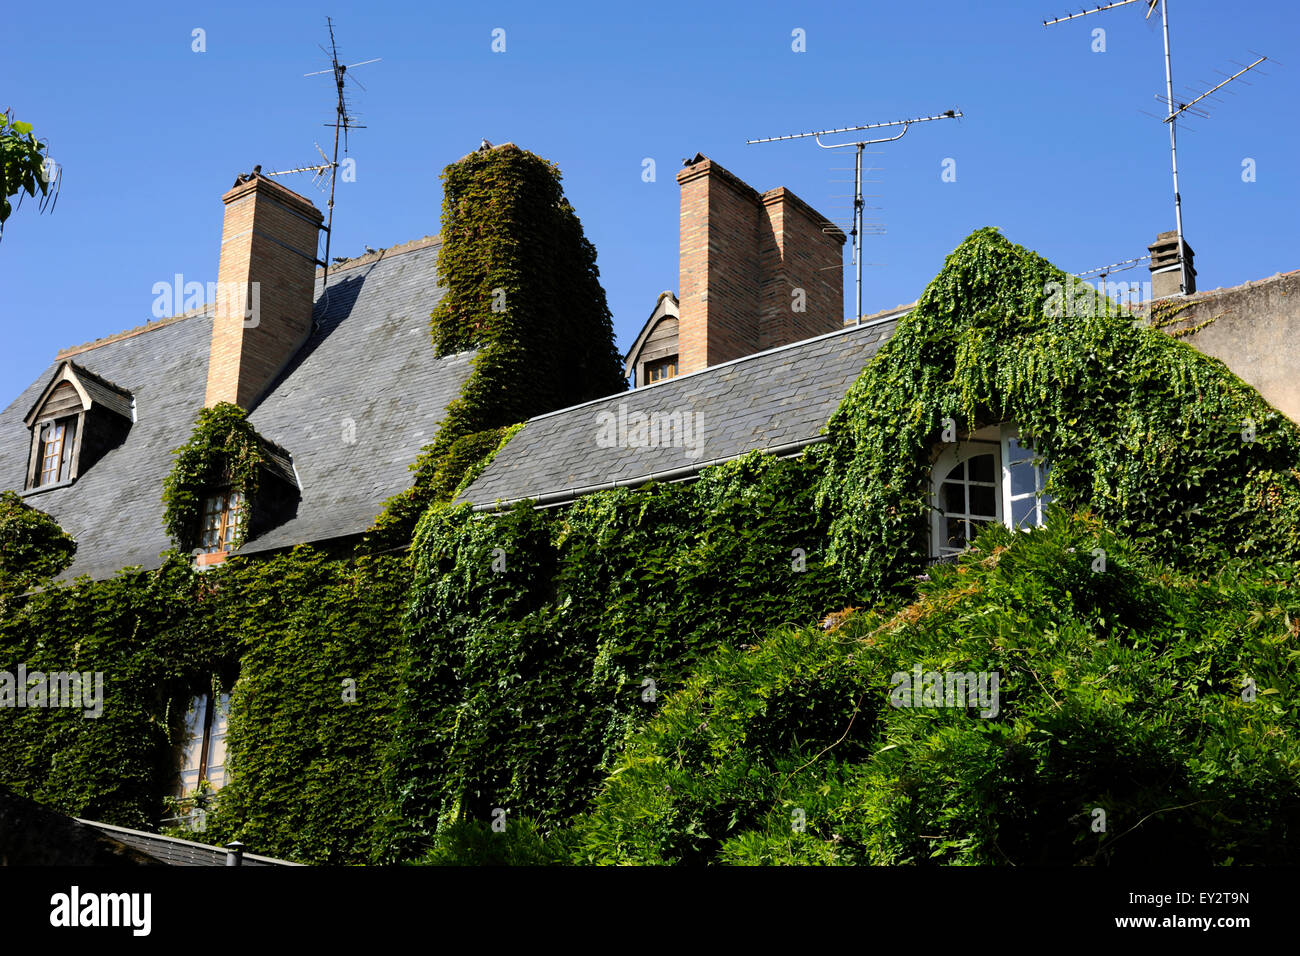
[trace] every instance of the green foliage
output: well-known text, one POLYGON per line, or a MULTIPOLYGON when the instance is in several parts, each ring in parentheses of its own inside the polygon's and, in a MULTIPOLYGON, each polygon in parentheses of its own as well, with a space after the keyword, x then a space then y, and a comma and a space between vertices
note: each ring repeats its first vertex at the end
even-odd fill
POLYGON ((0 493, 0 595, 26 589, 55 576, 71 564, 76 551, 76 543, 49 515, 27 505, 16 492, 8 491, 0 493))
POLYGON ((197 543, 201 526, 203 502, 206 495, 221 487, 243 493, 242 517, 230 549, 236 549, 242 544, 248 528, 247 511, 257 492, 261 467, 264 461, 263 444, 243 409, 231 403, 221 402, 200 412, 194 429, 186 444, 172 451, 177 456, 172 470, 164 480, 164 525, 174 544, 184 551, 197 543))
POLYGON ((562 189, 559 167, 527 151, 510 144, 465 156, 443 170, 442 244, 438 256, 438 274, 445 291, 430 319, 434 345, 439 356, 475 349, 471 374, 452 403, 433 443, 420 454, 412 489, 390 500, 376 524, 374 540, 394 544, 408 540, 418 518, 430 504, 448 500, 475 458, 495 447, 503 428, 533 416, 625 390, 621 358, 614 345, 612 320, 600 282, 595 252, 562 189))
POLYGON ((220 793, 204 839, 221 844, 235 838, 260 852, 312 863, 333 864, 364 862, 376 852, 376 824, 383 816, 382 762, 390 738, 398 658, 400 613, 411 576, 403 558, 394 555, 338 560, 304 546, 268 559, 232 559, 212 573, 207 627, 237 654, 240 670, 232 690, 232 714, 227 741, 229 781, 220 793))
POLYGON ((1053 513, 1048 528, 1022 534, 991 527, 957 566, 937 566, 915 602, 898 611, 855 614, 836 630, 781 628, 748 652, 727 647, 712 656, 629 744, 582 828, 581 860, 603 863, 948 863, 971 864, 1294 863, 1300 858, 1293 835, 1300 822, 1300 720, 1295 709, 1300 611, 1295 567, 1253 567, 1236 560, 1203 580, 1159 566, 1092 518, 1053 513), (895 674, 925 671, 999 672, 1000 708, 992 718, 971 707, 893 707, 895 674), (1108 554, 1105 572, 1092 571, 1097 546, 1108 554), (1106 812, 1105 831, 1093 829, 1098 807, 1106 812))
POLYGON ((992 229, 981 229, 956 249, 831 419, 819 503, 832 514, 832 554, 854 592, 868 597, 898 586, 919 569, 926 555, 929 456, 948 417, 962 430, 1011 421, 1035 439, 1053 466, 1048 490, 1070 510, 1088 509, 1165 560, 1184 566, 1210 567, 1221 550, 1282 560, 1300 558, 1300 431, 1223 365, 1161 332, 1134 324, 1130 316, 1087 290, 1053 303, 1054 282, 1069 289, 1072 280, 1045 260, 1009 242, 992 229))
POLYGON ((213 675, 230 671, 232 647, 202 626, 203 595, 187 562, 175 557, 155 571, 125 570, 109 581, 60 583, 6 602, 0 621, 0 670, 14 673, 21 664, 31 672, 97 672, 103 675, 104 700, 100 717, 86 717, 82 708, 0 708, 0 779, 19 793, 66 813, 142 829, 154 826, 162 810, 162 798, 176 780, 177 766, 173 750, 183 709, 194 689, 209 685, 213 675))
POLYGON ((0 234, 13 209, 10 198, 17 195, 21 203, 23 193, 34 198, 40 192, 42 211, 51 195, 46 167, 48 144, 35 138, 32 123, 14 120, 10 111, 0 112, 0 234))
POLYGON ((0 779, 21 793, 68 813, 146 830, 157 827, 176 785, 185 709, 193 695, 221 687, 232 690, 227 766, 231 779, 216 797, 203 841, 240 839, 256 852, 316 863, 363 863, 375 853, 376 823, 383 817, 382 765, 392 728, 401 610, 411 577, 404 559, 395 555, 338 559, 304 547, 263 560, 233 558, 213 570, 197 574, 182 555, 173 553, 158 571, 127 570, 110 581, 79 580, 8 600, 0 621, 0 670, 103 672, 106 698, 100 718, 83 718, 80 710, 0 708, 0 779))
POLYGON ((543 834, 534 822, 525 818, 520 820, 503 820, 505 828, 495 832, 489 823, 478 821, 459 821, 449 825, 437 834, 433 847, 413 863, 418 865, 437 866, 534 866, 563 865, 569 862, 576 848, 576 832, 569 830, 558 830, 548 836, 543 834))
POLYGON ((487 821, 497 806, 550 826, 581 811, 628 733, 656 709, 661 694, 682 684, 695 662, 718 645, 745 645, 778 621, 808 621, 826 607, 843 604, 837 577, 822 565, 824 532, 812 507, 813 465, 801 459, 781 460, 754 454, 708 471, 693 485, 655 485, 588 495, 563 512, 535 511, 526 503, 490 520, 476 520, 467 507, 428 512, 413 543, 415 581, 405 631, 407 651, 390 785, 398 821, 394 838, 397 855, 415 853, 441 828, 457 820, 487 821))

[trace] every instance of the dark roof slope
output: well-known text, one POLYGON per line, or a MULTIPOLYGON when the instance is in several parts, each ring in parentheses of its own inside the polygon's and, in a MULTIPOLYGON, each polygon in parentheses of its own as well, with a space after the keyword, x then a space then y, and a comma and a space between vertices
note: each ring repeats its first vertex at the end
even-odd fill
MULTIPOLYGON (((168 543, 163 528, 162 481, 172 468, 173 450, 188 438, 197 414, 203 406, 212 322, 211 313, 200 313, 129 338, 120 339, 78 354, 77 364, 129 391, 135 397, 136 417, 123 444, 107 452, 94 466, 84 471, 73 484, 27 495, 26 503, 51 515, 77 541, 77 555, 65 577, 85 573, 97 578, 111 577, 118 569, 132 565, 154 568, 168 543)), ((31 439, 22 418, 61 364, 57 360, 0 414, 0 488, 22 491, 31 439)))
POLYGON ((855 379, 896 328, 896 318, 848 328, 529 420, 458 500, 472 502, 477 509, 488 510, 525 497, 547 505, 599 488, 689 475, 706 466, 754 451, 788 451, 817 437, 855 379), (633 429, 640 416, 662 423, 676 415, 698 427, 698 436, 690 429, 667 433, 675 442, 651 447, 639 441, 633 429))
MULTIPOLYGON (((363 532, 370 525, 386 498, 410 486, 409 465, 433 434, 469 372, 469 353, 436 359, 429 337, 429 315, 441 294, 436 278, 437 243, 426 240, 350 263, 330 273, 329 294, 316 301, 317 328, 249 418, 262 435, 288 452, 302 493, 292 517, 244 545, 247 553, 363 532)), ((125 440, 69 485, 27 495, 27 503, 52 515, 78 542, 77 558, 64 576, 109 577, 125 566, 155 567, 169 543, 163 528, 162 481, 172 468, 174 450, 187 440, 204 401, 212 317, 209 311, 112 336, 75 351, 77 365, 135 396, 136 418, 125 440)), ((0 414, 0 488, 22 490, 31 436, 21 420, 59 366, 57 360, 0 414)))
POLYGON ((413 476, 409 469, 422 447, 433 439, 447 407, 468 377, 472 352, 436 359, 430 337, 429 316, 444 291, 436 282, 437 243, 370 262, 331 278, 329 298, 318 301, 319 328, 249 418, 260 434, 290 452, 302 492, 297 515, 244 545, 243 554, 359 533, 371 525, 385 499, 411 486, 413 476))

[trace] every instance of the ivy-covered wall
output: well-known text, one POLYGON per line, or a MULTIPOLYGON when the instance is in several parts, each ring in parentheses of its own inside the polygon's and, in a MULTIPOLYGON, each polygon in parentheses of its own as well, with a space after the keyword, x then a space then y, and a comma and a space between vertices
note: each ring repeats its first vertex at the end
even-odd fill
MULTIPOLYGON (((1158 786, 1107 793, 1080 768, 1090 727, 1105 744, 1177 774, 1177 794, 1212 802, 1212 813, 1258 808, 1268 787, 1292 786, 1290 709, 1236 712, 1226 689, 1253 675, 1269 708, 1294 696, 1287 569, 1297 556, 1297 431, 1220 364, 1102 305, 1048 315, 1045 286, 1065 276, 1042 260, 984 229, 952 255, 830 422, 828 443, 793 460, 755 456, 707 470, 697 482, 598 492, 562 509, 478 518, 445 502, 510 434, 511 404, 500 418, 456 418, 470 423, 434 455, 383 527, 398 543, 349 554, 303 549, 261 560, 235 558, 201 575, 173 554, 158 571, 127 570, 111 581, 50 585, 69 547, 51 523, 0 500, 0 532, 45 542, 56 559, 3 564, 0 665, 103 671, 103 718, 47 709, 0 712, 0 779, 33 798, 78 815, 144 828, 157 824, 174 778, 179 706, 214 680, 233 690, 231 776, 205 837, 314 863, 440 858, 488 848, 481 830, 500 808, 524 836, 500 857, 526 860, 556 845, 589 860, 1033 862, 1026 847, 1007 848, 999 801, 1012 779, 1044 781, 1046 799, 1094 800, 1124 815, 1157 809, 1158 786), (980 540, 982 559, 1010 545, 1008 562, 935 571, 935 587, 908 609, 927 552, 924 544, 926 468, 946 417, 963 430, 1005 420, 1030 431, 1053 464, 1050 490, 1075 517, 1047 533, 980 540), (955 727, 916 713, 874 720, 868 693, 902 660, 1005 667, 1033 696, 1012 698, 1005 722, 955 727), (1083 573, 1080 548, 1110 541, 1116 575, 1103 581, 1083 573), (815 622, 848 606, 877 606, 829 636, 815 622), (796 804, 817 824, 808 838, 786 838, 783 822, 796 804), (400 531, 427 500, 408 560, 400 531), (1161 690, 1144 710, 1132 703, 1144 681, 1161 690)), ((1263 859, 1292 805, 1240 833, 1218 818, 1184 819, 1159 845, 1174 845, 1180 832, 1212 833, 1199 844, 1213 860, 1263 859)), ((486 326, 446 322, 447 348, 485 334, 485 352, 541 333, 488 317, 486 326)), ((176 472, 196 487, 227 451, 215 432, 201 426, 176 472)), ((1094 857, 1057 819, 1042 818, 1045 846, 1094 857)), ((192 527, 169 490, 178 530, 192 527)))
MULTIPOLYGON (((1292 562, 1298 557, 1298 430, 1224 367, 1090 294, 1066 304, 1050 300, 1070 277, 992 230, 979 230, 956 250, 832 417, 827 444, 811 448, 797 464, 753 462, 707 470, 695 487, 608 492, 588 496, 564 513, 540 515, 519 507, 506 518, 474 520, 462 512, 430 513, 419 533, 395 787, 411 848, 440 826, 445 839, 465 849, 499 809, 554 826, 575 818, 590 790, 571 784, 596 779, 646 712, 636 709, 637 674, 668 673, 672 712, 635 740, 633 755, 613 765, 608 793, 649 781, 624 812, 604 798, 586 859, 716 859, 721 833, 785 798, 772 774, 790 773, 821 746, 839 745, 851 775, 855 757, 885 743, 870 712, 858 713, 868 686, 846 676, 824 697, 800 696, 820 659, 816 650, 781 652, 757 685, 733 699, 720 682, 698 706, 673 695, 689 673, 738 675, 747 645, 793 646, 782 625, 801 625, 798 642, 816 644, 810 622, 848 603, 889 609, 911 599, 927 561, 929 465, 946 423, 960 433, 1001 422, 1017 422, 1052 463, 1049 490, 1065 511, 1091 511, 1124 534, 1116 547, 1196 570, 1237 558, 1292 562), (791 588, 797 575, 771 573, 796 544, 817 557, 815 589, 791 588), (776 685, 794 688, 778 714, 763 715, 776 685), (661 842, 653 855, 627 856, 621 847, 636 840, 661 842), (717 789, 715 777, 757 803, 746 806, 717 789), (711 796, 679 811, 694 789, 711 796), (772 764, 766 747, 791 754, 772 764), (508 563, 494 573, 492 549, 508 563), (715 750, 734 731, 727 755, 715 750), (703 663, 713 649, 724 664, 703 663)), ((1045 560, 1019 588, 1070 587, 1080 555, 1067 570, 1045 560)), ((946 632, 918 635, 913 652, 957 663, 946 632)), ((1011 614, 1003 625, 1012 644, 1058 622, 1011 614)), ((918 860, 918 845, 875 853, 864 844, 848 860, 918 860)), ((735 848, 729 860, 760 860, 775 850, 735 848)), ((1251 666, 1274 672, 1279 662, 1264 646, 1251 666)), ((955 584, 950 589, 969 616, 979 601, 955 584)), ((1197 716, 1185 714, 1184 755, 1195 738, 1197 716)), ((831 841, 799 859, 837 859, 831 841)), ((1057 547, 1079 547, 1076 529, 1057 533, 1057 547)), ((856 671, 851 648, 831 676, 856 671)), ((1161 743, 1149 734, 1134 741, 1154 755, 1161 743)), ((979 790, 980 781, 964 775, 954 784, 979 790)), ((1224 693, 1228 677, 1216 671, 1215 693, 1224 693)), ((1132 799, 1135 807, 1155 799, 1154 791, 1132 799)), ((454 856, 439 842, 431 859, 454 856)), ((1122 585, 1122 568, 1102 587, 1122 585)))
POLYGON ((1087 509, 1176 566, 1208 566, 1225 549, 1235 554, 1289 560, 1300 558, 1300 430, 1223 365, 1160 331, 1144 326, 1085 287, 1070 301, 1062 301, 1058 289, 1081 287, 1060 269, 988 228, 973 233, 953 253, 831 418, 819 502, 832 515, 832 555, 850 587, 865 597, 907 581, 927 555, 929 451, 939 442, 946 418, 961 432, 1010 421, 1034 439, 1051 464, 1048 491, 1069 510, 1087 509))
POLYGON ((657 709, 662 696, 680 687, 698 658, 719 645, 738 647, 757 641, 775 621, 809 622, 822 609, 843 607, 839 581, 822 563, 826 531, 811 503, 816 472, 806 459, 771 459, 756 454, 710 470, 697 482, 590 494, 562 511, 535 511, 525 503, 500 516, 480 521, 467 507, 431 510, 422 521, 413 546, 415 581, 404 631, 405 659, 390 786, 397 817, 392 854, 411 857, 427 846, 438 828, 460 818, 489 822, 497 808, 553 826, 583 810, 627 735, 657 709))

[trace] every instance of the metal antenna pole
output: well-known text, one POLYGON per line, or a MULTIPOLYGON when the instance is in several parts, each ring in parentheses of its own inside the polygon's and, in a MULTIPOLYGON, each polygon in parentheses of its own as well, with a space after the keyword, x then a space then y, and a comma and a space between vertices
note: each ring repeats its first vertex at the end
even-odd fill
MULTIPOLYGON (((1177 158, 1177 117, 1185 111, 1202 116, 1209 115, 1198 109, 1195 105, 1266 60, 1263 56, 1206 92, 1185 104, 1178 104, 1174 98, 1172 84, 1171 44, 1169 27, 1168 0, 1147 0, 1146 19, 1149 19, 1158 4, 1161 10, 1165 68, 1167 113, 1162 121, 1169 126, 1171 163, 1175 210, 1178 261, 1180 272, 1180 292, 1186 295, 1188 288, 1187 253, 1184 236, 1177 158)), ((1136 0, 1118 0, 1107 5, 1050 20, 1044 21, 1047 26, 1127 5, 1136 0)))
POLYGON ((1178 255, 1180 270, 1180 292, 1185 294, 1188 286, 1182 215, 1177 163, 1176 117, 1173 96, 1168 7, 1168 0, 1161 0, 1163 28, 1165 70, 1169 114, 1166 120, 1169 126, 1172 174, 1174 194, 1178 255))
POLYGON ((332 219, 335 202, 335 190, 337 174, 339 138, 340 130, 345 115, 343 86, 344 82, 344 70, 338 62, 336 45, 332 27, 332 18, 326 17, 330 36, 332 69, 337 89, 336 117, 334 125, 334 137, 331 170, 330 192, 327 209, 326 240, 323 272, 322 295, 326 294, 330 264, 330 255, 332 235, 332 219))
MULTIPOLYGON (((349 66, 339 62, 332 18, 326 17, 330 40, 330 69, 311 72, 303 75, 310 76, 331 73, 336 85, 336 115, 333 123, 334 131, 334 137, 332 157, 325 164, 289 170, 283 172, 318 171, 330 170, 330 187, 325 228, 326 236, 325 253, 323 265, 322 293, 327 296, 327 284, 331 258, 332 222, 335 200, 340 132, 346 133, 351 128, 366 128, 352 122, 352 117, 348 114, 345 96, 345 80, 349 66)), ((350 65, 354 67, 379 62, 379 57, 350 65)))
POLYGON ((754 144, 812 137, 820 148, 827 149, 856 147, 854 208, 853 223, 851 230, 853 258, 856 269, 855 324, 860 324, 862 317, 862 272, 863 260, 861 244, 863 229, 862 158, 866 146, 895 141, 902 138, 912 123, 963 117, 963 113, 958 110, 950 110, 938 115, 834 129, 748 140, 746 144, 754 144), (901 131, 895 136, 835 144, 826 144, 821 141, 820 136, 897 126, 902 126, 901 131))
POLYGON ((854 222, 853 224, 854 258, 856 268, 855 323, 860 323, 862 314, 862 274, 863 264, 861 250, 862 223, 864 202, 862 194, 862 166, 865 143, 856 143, 855 172, 854 222))

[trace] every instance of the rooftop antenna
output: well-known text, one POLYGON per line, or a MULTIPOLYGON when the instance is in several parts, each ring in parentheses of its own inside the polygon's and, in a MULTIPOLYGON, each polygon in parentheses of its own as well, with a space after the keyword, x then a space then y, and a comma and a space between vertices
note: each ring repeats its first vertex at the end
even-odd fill
POLYGON ((1147 3, 1145 19, 1149 19, 1158 6, 1161 10, 1166 88, 1165 95, 1155 97, 1166 104, 1167 112, 1162 122, 1169 126, 1171 165, 1174 196, 1180 288, 1185 295, 1188 289, 1186 248, 1184 238, 1177 161, 1177 117, 1184 113, 1207 117, 1207 113, 1196 105, 1261 63, 1267 58, 1260 55, 1256 61, 1199 96, 1186 103, 1178 103, 1174 100, 1171 59, 1168 0, 1118 0, 1094 9, 1043 21, 1044 25, 1048 26, 1139 2, 1147 3))
MULTIPOLYGON (((340 63, 331 17, 326 17, 330 40, 330 49, 320 48, 329 57, 331 65, 329 69, 310 72, 303 76, 331 74, 334 78, 337 94, 334 122, 322 125, 334 127, 333 158, 327 156, 317 143, 323 163, 295 168, 266 174, 272 177, 292 173, 309 172, 315 173, 314 182, 320 184, 325 173, 329 171, 330 183, 327 217, 324 229, 326 236, 324 261, 320 263, 324 268, 322 290, 327 296, 327 288, 332 232, 332 216, 334 211, 340 135, 342 131, 345 154, 348 148, 347 134, 350 129, 362 129, 366 127, 355 122, 345 95, 345 80, 349 78, 347 71, 363 65, 379 62, 381 58, 375 58, 348 65, 340 63)), ((352 77, 352 81, 364 90, 362 85, 352 77)))
POLYGON ((856 147, 854 209, 853 226, 851 232, 853 243, 853 258, 856 269, 856 291, 855 324, 860 324, 862 317, 862 260, 861 241, 863 232, 862 157, 866 146, 899 140, 904 136, 911 124, 944 119, 960 118, 964 115, 959 110, 951 109, 941 114, 886 122, 747 140, 748 145, 813 137, 818 146, 825 149, 856 147), (894 136, 832 144, 823 143, 820 137, 846 133, 902 126, 901 132, 894 136))
POLYGON ((1099 286, 1097 291, 1105 298, 1109 298, 1107 291, 1107 277, 1114 273, 1123 272, 1133 269, 1140 263, 1150 259, 1150 255, 1136 257, 1082 271, 1082 272, 1071 274, 1075 277, 1086 281, 1087 277, 1096 275, 1099 286))

